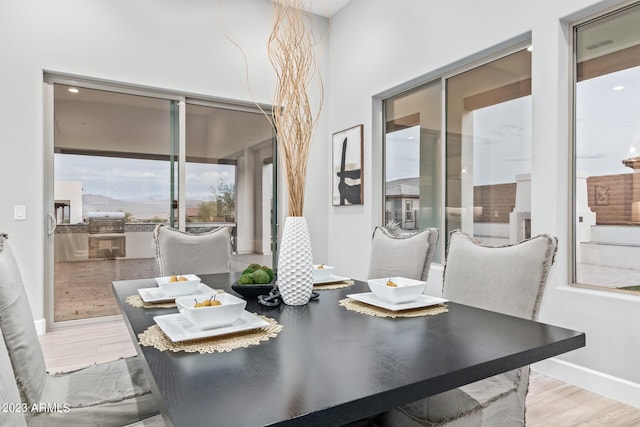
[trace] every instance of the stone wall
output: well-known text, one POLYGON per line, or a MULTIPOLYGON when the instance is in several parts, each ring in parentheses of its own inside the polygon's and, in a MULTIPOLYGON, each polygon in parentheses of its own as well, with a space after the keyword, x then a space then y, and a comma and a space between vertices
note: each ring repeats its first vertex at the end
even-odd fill
POLYGON ((516 199, 516 183, 501 184, 478 186, 474 186, 474 222, 495 223, 509 223, 509 214, 514 210, 516 199))
POLYGON ((632 224, 631 217, 632 187, 633 173, 623 174, 587 177, 588 205, 592 212, 596 213, 596 225, 619 225, 632 224))
MULTIPOLYGON (((596 215, 596 225, 631 225, 631 206, 633 173, 587 177, 588 206, 596 215)), ((515 206, 516 190, 516 183, 479 186, 474 187, 474 222, 494 223, 509 222, 509 214, 515 206)))

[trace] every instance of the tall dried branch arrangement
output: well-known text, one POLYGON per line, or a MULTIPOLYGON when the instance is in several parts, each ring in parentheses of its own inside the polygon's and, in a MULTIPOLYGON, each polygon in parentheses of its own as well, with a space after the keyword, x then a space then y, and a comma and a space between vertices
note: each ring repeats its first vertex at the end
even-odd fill
POLYGON ((303 216, 304 196, 307 166, 312 135, 322 104, 323 97, 322 82, 319 73, 314 50, 314 41, 311 24, 311 17, 301 9, 303 0, 274 0, 274 26, 267 45, 269 58, 276 72, 277 78, 277 85, 273 103, 273 118, 278 137, 280 157, 285 171, 288 190, 288 216, 303 216), (318 74, 322 93, 317 115, 313 116, 307 91, 309 85, 316 72, 318 74))

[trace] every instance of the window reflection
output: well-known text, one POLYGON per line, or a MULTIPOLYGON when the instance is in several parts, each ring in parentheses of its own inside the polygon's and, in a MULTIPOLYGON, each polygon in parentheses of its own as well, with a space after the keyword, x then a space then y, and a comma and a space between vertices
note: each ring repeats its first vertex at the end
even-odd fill
POLYGON ((589 21, 575 28, 576 63, 574 143, 574 208, 575 214, 574 229, 575 241, 574 248, 575 268, 574 281, 580 284, 597 286, 637 293, 640 289, 640 271, 637 267, 638 248, 637 243, 640 239, 640 155, 640 101, 638 97, 640 90, 640 5, 589 21))
MULTIPOLYGON (((385 210, 384 215, 385 223, 393 222, 398 226, 401 232, 408 233, 430 227, 441 228, 442 195, 441 132, 442 111, 441 84, 439 80, 409 92, 385 101, 385 189, 385 210)), ((441 261, 441 249, 437 249, 434 260, 441 261)), ((441 239, 438 244, 441 248, 441 239)))
POLYGON ((446 158, 447 173, 446 190, 446 233, 459 227, 487 244, 503 244, 514 243, 530 236, 531 108, 531 53, 524 49, 517 52, 447 79, 447 135, 446 158))

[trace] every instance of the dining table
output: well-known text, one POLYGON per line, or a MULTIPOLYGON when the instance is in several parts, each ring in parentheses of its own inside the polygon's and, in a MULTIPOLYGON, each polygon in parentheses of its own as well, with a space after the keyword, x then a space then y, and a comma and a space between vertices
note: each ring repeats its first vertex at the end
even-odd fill
MULTIPOLYGON (((345 288, 318 291, 319 297, 302 306, 280 305, 269 307, 259 304, 256 298, 247 298, 246 311, 274 320, 282 327, 277 335, 256 345, 209 353, 160 350, 153 346, 140 344, 140 336, 156 323, 154 317, 177 313, 177 308, 141 307, 130 304, 127 299, 139 291, 157 286, 155 278, 113 281, 113 291, 166 425, 243 427, 262 426, 340 426, 375 415, 399 406, 577 349, 585 346, 585 333, 536 321, 511 316, 449 301, 445 303, 446 311, 435 315, 412 317, 379 317, 347 309, 339 303, 351 294, 363 294, 369 291, 366 281, 355 280, 345 288)), ((231 287, 241 273, 201 275, 202 283, 212 288, 235 294, 231 287)))

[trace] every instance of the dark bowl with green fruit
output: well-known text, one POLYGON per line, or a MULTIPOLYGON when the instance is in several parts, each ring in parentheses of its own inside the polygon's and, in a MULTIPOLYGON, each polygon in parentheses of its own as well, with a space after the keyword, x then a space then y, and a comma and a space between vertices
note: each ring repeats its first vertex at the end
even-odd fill
POLYGON ((232 290, 245 298, 254 298, 263 295, 268 295, 272 289, 275 283, 275 278, 273 270, 266 266, 262 266, 258 264, 250 264, 242 273, 239 279, 231 285, 232 290))

